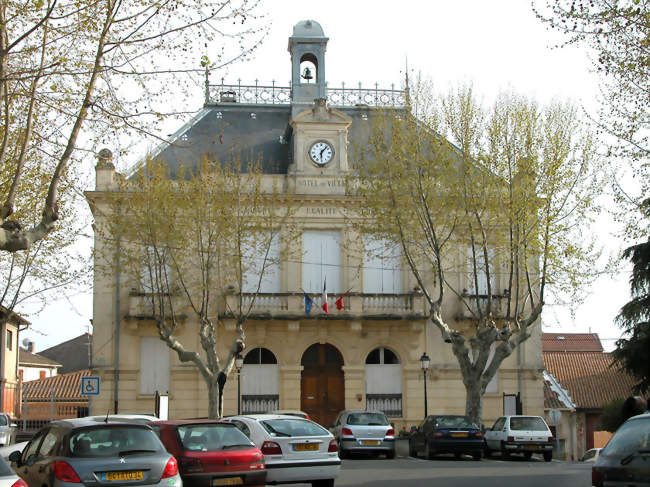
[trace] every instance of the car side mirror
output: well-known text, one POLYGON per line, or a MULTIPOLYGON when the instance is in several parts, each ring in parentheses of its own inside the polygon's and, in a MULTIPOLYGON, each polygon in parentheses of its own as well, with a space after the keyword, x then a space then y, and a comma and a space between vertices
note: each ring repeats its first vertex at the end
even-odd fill
POLYGON ((8 458, 11 462, 18 464, 20 464, 21 457, 22 455, 21 451, 16 450, 11 453, 8 458))

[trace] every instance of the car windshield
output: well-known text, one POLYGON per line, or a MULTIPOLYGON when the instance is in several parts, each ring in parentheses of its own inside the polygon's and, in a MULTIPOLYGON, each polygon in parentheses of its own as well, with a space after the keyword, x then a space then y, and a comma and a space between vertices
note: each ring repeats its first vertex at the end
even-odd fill
POLYGON ((388 421, 384 414, 380 413, 353 413, 348 416, 346 423, 349 425, 389 425, 388 421))
POLYGON ((632 454, 641 450, 650 450, 650 418, 644 418, 628 421, 621 426, 600 453, 601 456, 612 455, 627 455, 632 454))
POLYGON ((103 427, 85 428, 73 433, 69 439, 69 448, 72 457, 107 457, 118 456, 131 453, 152 453, 161 451, 163 447, 158 438, 151 429, 143 427, 122 425, 116 426, 108 425, 103 427))
POLYGON ((254 446, 248 438, 238 429, 233 425, 213 423, 215 424, 193 424, 178 426, 177 431, 182 444, 186 450, 195 451, 217 451, 225 449, 240 447, 252 447, 254 446))
POLYGON ((542 431, 547 432, 548 430, 547 426, 543 419, 539 417, 511 417, 510 420, 510 429, 514 431, 542 431))
POLYGON ((469 428, 476 427, 471 421, 468 417, 462 416, 443 416, 435 418, 436 427, 441 428, 459 428, 457 427, 469 428))
POLYGON ((272 435, 281 436, 299 437, 300 436, 324 436, 329 435, 328 431, 319 425, 310 421, 296 418, 288 418, 284 419, 270 419, 261 421, 262 426, 272 435))

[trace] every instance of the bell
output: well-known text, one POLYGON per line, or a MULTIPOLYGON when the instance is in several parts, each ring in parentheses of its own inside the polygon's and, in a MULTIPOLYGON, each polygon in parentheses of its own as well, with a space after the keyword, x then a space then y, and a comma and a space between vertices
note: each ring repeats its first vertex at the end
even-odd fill
POLYGON ((309 80, 313 79, 313 76, 309 67, 305 67, 304 72, 303 70, 302 78, 306 79, 307 81, 308 83, 309 81, 309 80))

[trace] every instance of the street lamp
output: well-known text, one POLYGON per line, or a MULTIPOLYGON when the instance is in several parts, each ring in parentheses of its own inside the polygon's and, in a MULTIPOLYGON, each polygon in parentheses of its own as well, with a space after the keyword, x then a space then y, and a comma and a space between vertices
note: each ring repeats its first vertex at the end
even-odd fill
POLYGON ((237 395, 238 401, 237 410, 237 414, 240 415, 241 413, 241 381, 240 379, 241 375, 241 371, 243 364, 243 356, 238 353, 235 358, 235 366, 237 370, 237 388, 238 386, 237 395))
POLYGON ((430 359, 425 351, 420 358, 420 362, 421 366, 424 376, 424 417, 428 416, 427 395, 427 372, 429 367, 430 359))

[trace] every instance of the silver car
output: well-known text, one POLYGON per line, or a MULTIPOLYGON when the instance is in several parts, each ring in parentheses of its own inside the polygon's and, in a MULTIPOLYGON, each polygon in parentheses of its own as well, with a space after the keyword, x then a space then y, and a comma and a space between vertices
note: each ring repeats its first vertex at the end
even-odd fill
POLYGON ((16 424, 11 423, 10 417, 5 413, 0 413, 0 446, 9 445, 14 442, 16 433, 16 424))
POLYGON ((392 459, 395 455, 395 432, 393 427, 389 422, 384 413, 377 411, 345 410, 338 414, 332 429, 334 435, 337 440, 339 448, 339 457, 346 458, 351 453, 362 453, 385 454, 387 458, 392 459))
POLYGON ((176 459, 166 451, 160 440, 150 427, 132 422, 98 420, 90 418, 53 421, 36 433, 22 452, 16 450, 9 457, 17 474, 30 486, 49 487, 64 487, 72 484, 99 485, 151 485, 163 487, 183 487, 176 459))

